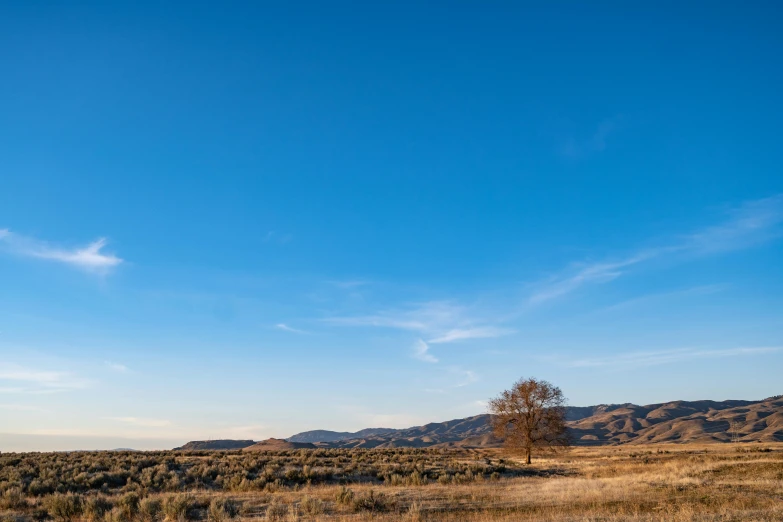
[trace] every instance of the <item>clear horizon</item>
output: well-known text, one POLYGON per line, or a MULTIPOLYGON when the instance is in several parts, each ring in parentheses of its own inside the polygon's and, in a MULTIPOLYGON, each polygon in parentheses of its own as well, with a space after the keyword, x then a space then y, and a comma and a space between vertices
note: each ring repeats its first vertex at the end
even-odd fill
POLYGON ((663 403, 676 400, 760 400, 783 392, 783 160, 779 154, 783 72, 775 65, 783 48, 779 5, 643 6, 432 4, 252 6, 231 2, 217 6, 118 2, 64 6, 8 1, 0 10, 0 321, 0 451, 174 447, 190 440, 283 438, 307 430, 355 431, 372 427, 402 428, 485 413, 486 401, 521 377, 536 376, 560 386, 572 405, 663 403))

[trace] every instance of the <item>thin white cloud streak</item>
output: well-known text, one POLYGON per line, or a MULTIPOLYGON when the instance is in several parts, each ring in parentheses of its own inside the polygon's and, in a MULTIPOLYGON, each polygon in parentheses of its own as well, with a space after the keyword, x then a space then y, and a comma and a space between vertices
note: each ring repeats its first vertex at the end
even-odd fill
POLYGON ((492 321, 477 317, 470 310, 447 301, 430 301, 415 305, 407 310, 399 310, 384 312, 366 316, 340 317, 326 318, 326 322, 337 325, 352 326, 370 326, 412 331, 429 338, 428 343, 437 344, 448 343, 463 340, 481 338, 493 338, 513 334, 514 330, 486 324, 492 321))
POLYGON ((630 299, 599 309, 593 310, 590 314, 599 314, 617 311, 642 305, 664 299, 679 298, 686 298, 690 296, 700 296, 718 293, 727 288, 727 285, 704 285, 670 292, 660 292, 644 295, 630 299))
POLYGON ((475 372, 468 370, 464 370, 458 367, 450 368, 451 373, 455 374, 461 377, 461 380, 453 387, 463 387, 474 383, 478 381, 479 379, 475 372))
POLYGON ((387 317, 380 315, 371 315, 369 316, 345 317, 334 317, 325 319, 324 321, 335 325, 352 326, 362 326, 385 327, 396 329, 419 331, 425 330, 428 326, 423 323, 418 321, 402 319, 393 317, 387 317))
POLYGON ((437 363, 438 359, 433 355, 429 351, 429 346, 426 342, 419 338, 414 344, 414 348, 413 357, 424 362, 433 363, 437 363))
POLYGON ((130 369, 126 366, 122 364, 110 362, 111 361, 106 361, 105 363, 108 368, 115 372, 120 373, 129 373, 130 369))
POLYGON ((563 277, 555 278, 544 285, 529 298, 530 303, 534 304, 550 300, 565 295, 574 291, 586 284, 595 283, 603 283, 611 281, 621 276, 627 268, 657 256, 660 252, 650 251, 640 253, 619 261, 598 263, 585 265, 578 269, 575 274, 563 277))
POLYGON ((469 339, 494 338, 509 335, 515 333, 513 329, 493 327, 477 327, 479 328, 455 329, 447 331, 444 335, 426 341, 431 344, 436 344, 447 343, 469 339))
POLYGON ((99 238, 86 246, 68 249, 53 246, 46 242, 14 233, 7 229, 3 229, 0 233, 0 239, 8 251, 16 255, 59 262, 87 271, 99 273, 106 273, 124 261, 115 255, 102 252, 107 243, 106 238, 99 238))
POLYGON ((708 255, 747 248, 770 240, 780 236, 783 222, 783 193, 772 197, 747 202, 729 211, 730 218, 725 222, 679 238, 671 244, 659 247, 642 250, 615 261, 576 264, 563 274, 554 277, 537 285, 528 302, 534 305, 570 294, 588 285, 605 283, 615 280, 638 266, 663 257, 678 255, 683 257, 708 255))
POLYGON ((291 327, 283 323, 280 323, 275 325, 276 328, 286 332, 293 333, 301 334, 308 333, 303 330, 291 327))
POLYGON ((701 231, 685 236, 681 248, 685 250, 699 254, 715 253, 747 248, 781 236, 780 225, 783 225, 783 193, 772 197, 749 201, 729 211, 731 218, 722 224, 706 228, 701 231))
POLYGON ((722 358, 729 357, 750 356, 774 353, 781 351, 781 347, 741 347, 726 349, 693 349, 689 348, 657 351, 627 353, 609 357, 589 358, 571 360, 564 364, 569 367, 580 368, 619 367, 645 367, 679 362, 697 359, 722 358))
POLYGON ((0 393, 21 393, 38 394, 55 393, 88 387, 89 383, 66 372, 60 372, 32 369, 14 364, 6 363, 0 363, 0 382, 7 381, 22 383, 22 386, 6 386, 0 387, 0 393))
POLYGON ((130 425, 141 427, 164 427, 171 426, 172 422, 168 420, 162 419, 132 417, 106 417, 106 419, 130 425))
POLYGON ((0 387, 0 394, 20 394, 25 392, 25 389, 21 387, 13 387, 3 386, 5 387, 0 387))

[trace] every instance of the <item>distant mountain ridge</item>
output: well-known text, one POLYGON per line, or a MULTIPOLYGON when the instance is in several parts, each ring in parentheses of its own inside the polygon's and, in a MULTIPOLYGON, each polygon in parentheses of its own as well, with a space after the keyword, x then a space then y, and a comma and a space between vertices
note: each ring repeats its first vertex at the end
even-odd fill
POLYGON ((326 430, 316 430, 299 433, 285 439, 291 442, 306 443, 332 442, 350 439, 362 438, 366 437, 379 436, 393 432, 398 430, 387 428, 369 428, 354 432, 338 432, 326 430))
MULTIPOLYGON (((734 434, 740 442, 783 442, 783 396, 775 396, 759 401, 728 400, 724 401, 675 401, 642 406, 629 403, 567 408, 566 416, 570 434, 575 445, 595 445, 669 443, 706 443, 731 441, 734 434)), ((175 449, 188 450, 225 449, 244 449, 254 445, 253 450, 318 447, 323 448, 384 448, 407 447, 496 447, 503 443, 492 434, 489 413, 466 418, 434 423, 403 429, 370 428, 356 432, 340 432, 317 430, 296 434, 285 440, 273 439, 256 444, 252 441, 195 441, 175 449)))
POLYGON ((254 445, 256 441, 250 440, 217 439, 219 440, 195 441, 191 441, 180 447, 174 448, 174 450, 190 451, 209 450, 221 450, 242 449, 254 445))
POLYGON ((250 446, 243 448, 243 451, 276 451, 296 449, 313 449, 317 448, 314 444, 306 442, 293 442, 289 440, 271 438, 256 443, 250 446))
MULTIPOLYGON (((573 443, 577 445, 595 445, 656 443, 721 442, 731 441, 730 427, 734 422, 741 442, 766 442, 783 441, 783 396, 776 396, 760 401, 729 400, 725 401, 675 401, 642 406, 629 403, 621 404, 606 404, 583 407, 568 407, 566 416, 573 443)), ((316 443, 318 447, 361 448, 452 446, 481 447, 499 446, 502 442, 492 434, 489 413, 471 417, 392 431, 382 434, 316 443)))

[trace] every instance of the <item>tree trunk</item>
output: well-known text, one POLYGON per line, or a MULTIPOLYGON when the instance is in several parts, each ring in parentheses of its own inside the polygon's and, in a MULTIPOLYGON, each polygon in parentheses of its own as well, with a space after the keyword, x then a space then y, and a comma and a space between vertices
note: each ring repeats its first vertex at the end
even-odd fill
POLYGON ((527 448, 527 463, 528 465, 531 464, 531 449, 529 448, 527 448))

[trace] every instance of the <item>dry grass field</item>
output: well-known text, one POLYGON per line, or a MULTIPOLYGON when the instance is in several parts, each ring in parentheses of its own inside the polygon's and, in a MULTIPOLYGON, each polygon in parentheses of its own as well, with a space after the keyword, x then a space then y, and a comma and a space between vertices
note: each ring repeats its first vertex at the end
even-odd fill
POLYGON ((209 522, 282 520, 313 520, 332 521, 371 520, 448 521, 593 520, 783 520, 783 444, 712 444, 708 445, 669 445, 578 447, 556 457, 535 459, 530 467, 498 450, 305 450, 255 453, 229 452, 192 452, 17 454, 0 454, 0 517, 4 522, 41 520, 107 522, 179 522, 202 519, 209 522))

